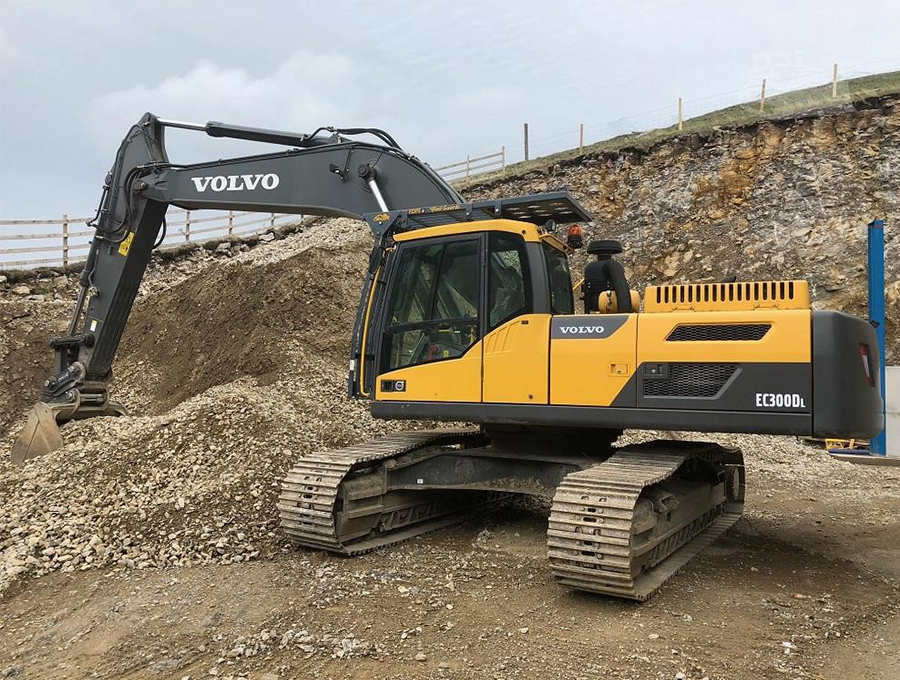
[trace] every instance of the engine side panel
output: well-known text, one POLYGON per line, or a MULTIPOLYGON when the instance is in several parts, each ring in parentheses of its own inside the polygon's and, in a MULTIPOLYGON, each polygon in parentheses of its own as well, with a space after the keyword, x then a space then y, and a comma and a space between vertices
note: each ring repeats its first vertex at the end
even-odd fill
POLYGON ((550 326, 550 403, 558 405, 608 406, 627 390, 636 368, 636 354, 639 314, 592 314, 594 315, 553 316, 550 326))
POLYGON ((738 311, 645 313, 639 316, 637 360, 638 368, 633 379, 633 393, 622 393, 613 405, 660 409, 718 410, 722 411, 806 413, 812 412, 811 314, 809 310, 786 310, 762 309, 755 311, 738 311))
POLYGON ((811 310, 772 310, 736 311, 645 313, 639 316, 638 363, 657 362, 779 362, 809 363, 811 356, 811 310))

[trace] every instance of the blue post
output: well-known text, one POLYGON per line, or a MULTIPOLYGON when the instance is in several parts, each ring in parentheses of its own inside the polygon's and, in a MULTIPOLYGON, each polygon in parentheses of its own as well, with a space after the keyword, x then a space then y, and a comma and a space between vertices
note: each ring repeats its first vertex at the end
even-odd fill
MULTIPOLYGON (((876 331, 880 364, 879 385, 883 404, 885 400, 885 364, 886 360, 885 335, 885 303, 884 280, 884 220, 874 220, 868 226, 868 311, 869 319, 876 331)), ((884 428, 879 435, 871 439, 869 449, 872 454, 881 455, 886 455, 886 433, 884 428)))

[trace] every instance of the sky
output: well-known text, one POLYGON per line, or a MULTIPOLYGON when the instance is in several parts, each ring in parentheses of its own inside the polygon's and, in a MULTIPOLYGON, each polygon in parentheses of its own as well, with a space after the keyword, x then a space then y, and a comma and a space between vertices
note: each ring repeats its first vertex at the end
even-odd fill
MULTIPOLYGON (((771 93, 829 81, 833 62, 849 75, 900 69, 900 15, 895 1, 738 2, 671 1, 667 2, 405 0, 369 2, 319 1, 156 0, 152 2, 89 0, 0 0, 0 220, 91 214, 121 138, 146 110, 165 118, 205 123, 210 120, 308 133, 320 125, 383 127, 408 151, 437 167, 507 146, 511 161, 522 157, 522 123, 528 122, 534 156, 577 145, 578 124, 585 123, 587 143, 610 133, 670 124, 679 96, 690 115, 754 97, 764 76, 771 93)), ((166 136, 172 162, 192 162, 272 150, 271 146, 209 138, 197 132, 173 131, 166 136)))

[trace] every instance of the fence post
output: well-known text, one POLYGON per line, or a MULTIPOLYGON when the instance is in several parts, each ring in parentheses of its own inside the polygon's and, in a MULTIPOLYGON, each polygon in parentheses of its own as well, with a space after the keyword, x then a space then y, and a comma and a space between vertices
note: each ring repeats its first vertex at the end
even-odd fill
POLYGON ((229 210, 228 225, 228 235, 230 238, 233 234, 233 210, 229 210))
POLYGON ((68 269, 68 254, 69 250, 68 237, 68 215, 63 213, 62 224, 62 263, 63 269, 68 269))
POLYGON ((760 100, 760 104, 759 111, 764 112, 766 92, 766 81, 765 77, 762 81, 760 100))
POLYGON ((506 160, 505 149, 505 145, 501 147, 501 170, 505 172, 506 160))
POLYGON ((528 128, 528 124, 524 122, 524 160, 527 161, 529 160, 529 147, 528 128))
POLYGON ((836 98, 837 96, 838 69, 838 64, 834 63, 833 69, 832 88, 832 98, 836 98))
POLYGON ((186 210, 185 233, 184 231, 185 237, 185 241, 188 242, 190 241, 190 210, 186 210))
POLYGON ((470 174, 470 155, 467 154, 466 165, 466 175, 465 173, 466 178, 469 178, 470 174))
POLYGON ((678 123, 677 127, 678 131, 683 131, 683 115, 682 98, 678 97, 678 123))
POLYGON ((579 129, 579 154, 583 154, 584 136, 584 126, 581 122, 579 129))

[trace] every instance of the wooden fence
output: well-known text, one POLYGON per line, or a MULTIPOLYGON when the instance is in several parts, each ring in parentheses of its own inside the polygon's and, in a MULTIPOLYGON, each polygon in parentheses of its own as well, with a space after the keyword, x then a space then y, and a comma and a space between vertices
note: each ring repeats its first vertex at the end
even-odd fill
MULTIPOLYGON (((0 221, 0 247, 0 270, 41 266, 59 266, 66 268, 85 260, 94 230, 86 225, 89 218, 70 217, 65 213, 60 219, 52 220, 26 219, 0 221), (39 255, 18 260, 16 256, 31 256, 35 254, 39 255), (15 243, 7 248, 5 242, 15 243), (46 253, 56 253, 49 258, 46 253)), ((187 243, 199 243, 209 240, 233 236, 245 236, 301 219, 300 215, 291 214, 244 212, 193 211, 170 208, 166 216, 166 235, 161 247, 165 248, 187 243)))
POLYGON ((503 170, 506 166, 506 150, 504 146, 497 152, 476 157, 467 156, 466 160, 433 169, 437 172, 445 179, 449 180, 454 179, 468 178, 472 175, 487 172, 494 170, 503 170))

